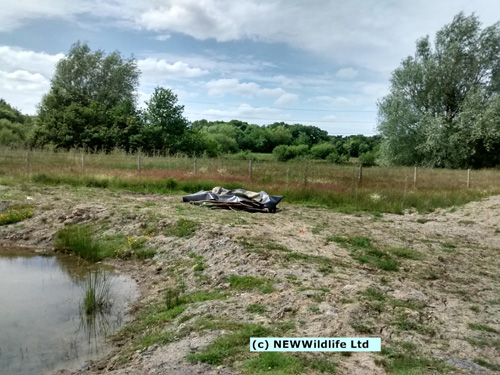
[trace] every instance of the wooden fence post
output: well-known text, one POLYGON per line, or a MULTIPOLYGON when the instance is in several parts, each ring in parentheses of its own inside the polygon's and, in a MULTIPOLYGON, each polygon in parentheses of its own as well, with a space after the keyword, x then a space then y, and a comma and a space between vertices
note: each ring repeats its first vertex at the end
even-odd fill
POLYGON ((467 178, 467 188, 469 189, 471 186, 471 168, 468 169, 467 178))
POLYGON ((195 155, 194 160, 194 175, 197 175, 197 169, 198 171, 197 164, 197 158, 195 155))
POLYGON ((415 165, 414 170, 414 180, 413 182, 414 184, 415 189, 417 185, 417 168, 415 165))
POLYGON ((360 163, 359 168, 359 175, 358 180, 359 178, 359 183, 363 182, 362 181, 362 163, 360 163))
POLYGON ((26 168, 27 172, 29 172, 30 164, 30 151, 28 148, 26 156, 26 168))
POLYGON ((81 151, 81 169, 84 170, 85 166, 85 152, 83 148, 81 151))
POLYGON ((253 159, 250 159, 249 164, 249 178, 252 179, 253 175, 253 159))
POLYGON ((140 172, 141 168, 141 155, 139 151, 138 156, 138 162, 137 160, 138 165, 138 169, 140 172))

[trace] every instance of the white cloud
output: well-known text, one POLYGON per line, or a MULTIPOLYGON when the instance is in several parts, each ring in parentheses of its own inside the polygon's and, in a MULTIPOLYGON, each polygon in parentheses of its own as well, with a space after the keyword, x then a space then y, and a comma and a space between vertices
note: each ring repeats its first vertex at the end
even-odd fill
POLYGON ((171 37, 171 35, 169 34, 162 34, 157 36, 156 35, 155 40, 161 41, 165 41, 170 39, 171 37))
POLYGON ((451 0, 436 2, 425 0, 415 0, 411 2, 376 2, 365 0, 353 0, 346 2, 326 0, 316 0, 313 5, 301 0, 276 0, 272 1, 252 0, 241 1, 225 0, 99 0, 68 1, 64 0, 18 0, 4 3, 0 15, 0 31, 12 30, 30 20, 44 18, 54 18, 76 20, 83 15, 104 18, 106 25, 113 24, 120 27, 144 29, 164 33, 176 32, 185 34, 201 40, 214 39, 221 42, 234 41, 245 39, 269 42, 287 43, 295 48, 312 51, 342 64, 350 63, 387 74, 395 68, 403 57, 413 53, 415 40, 426 34, 432 34, 448 22, 460 11, 478 14, 487 26, 497 21, 497 3, 490 0, 451 0))
POLYGON ((228 0, 172 0, 160 3, 153 0, 143 2, 143 10, 134 16, 132 21, 140 28, 148 30, 177 32, 186 34, 200 40, 213 39, 222 42, 246 39, 270 42, 283 42, 297 48, 309 50, 330 58, 340 63, 351 63, 387 73, 393 70, 403 57, 413 52, 415 40, 428 33, 433 33, 451 20, 454 15, 463 10, 467 13, 476 11, 485 23, 490 24, 496 21, 495 5, 489 0, 478 0, 474 2, 463 0, 452 0, 432 3, 427 0, 416 0, 412 2, 393 2, 389 4, 364 0, 354 0, 347 2, 324 0, 316 0, 313 5, 301 0, 278 0, 265 2, 257 0, 250 0, 243 2, 228 0))
POLYGON ((0 46, 0 69, 5 71, 24 70, 33 72, 37 72, 43 75, 47 78, 51 77, 54 72, 57 62, 65 56, 62 53, 51 55, 44 52, 35 52, 15 47, 5 46, 0 46))
POLYGON ((358 71, 352 68, 345 68, 338 70, 336 74, 336 77, 346 79, 351 79, 357 76, 358 75, 358 71))
POLYGON ((17 70, 13 72, 7 72, 0 69, 0 92, 2 93, 2 97, 10 104, 24 113, 30 114, 34 114, 36 106, 39 102, 43 94, 45 94, 50 89, 50 81, 39 73, 33 73, 23 70, 17 70))
POLYGON ((276 105, 287 105, 292 104, 297 102, 299 98, 298 95, 294 94, 284 94, 280 96, 275 102, 276 105))
POLYGON ((276 98, 274 105, 285 105, 295 103, 298 99, 298 95, 289 93, 280 87, 276 88, 263 88, 259 85, 253 82, 245 82, 241 83, 237 78, 232 78, 230 79, 225 79, 213 80, 207 83, 208 95, 213 96, 224 96, 227 94, 237 95, 248 98, 255 97, 259 97, 276 98))
POLYGON ((49 87, 51 82, 39 73, 32 73, 22 70, 18 70, 10 73, 4 71, 0 71, 0 84, 4 89, 21 91, 22 90, 37 90, 41 88, 45 89, 49 87))
POLYGON ((227 111, 214 109, 203 111, 197 115, 186 114, 191 118, 197 117, 202 118, 207 118, 211 120, 219 119, 226 120, 234 118, 240 119, 243 121, 247 121, 255 123, 269 123, 269 122, 286 120, 291 118, 291 116, 277 109, 266 107, 255 107, 248 104, 241 104, 236 109, 227 111))
POLYGON ((0 91, 3 98, 10 104, 19 109, 24 113, 34 114, 36 105, 40 102, 42 96, 50 90, 50 79, 54 72, 56 63, 65 56, 62 54, 51 55, 43 52, 36 52, 8 46, 0 46, 0 91))
POLYGON ((263 88, 265 89, 260 89, 258 90, 258 94, 259 96, 270 97, 281 97, 286 94, 286 91, 281 88, 277 88, 271 89, 263 88))
POLYGON ((294 80, 291 79, 283 75, 279 75, 272 77, 268 80, 271 82, 274 82, 279 84, 283 86, 290 86, 294 84, 294 80))
POLYGON ((223 96, 226 94, 235 94, 246 97, 251 97, 257 94, 261 87, 257 84, 252 82, 244 83, 240 83, 238 79, 232 78, 230 79, 225 79, 213 80, 207 83, 208 95, 213 96, 223 96))
POLYGON ((338 119, 338 117, 334 115, 330 115, 322 117, 322 120, 329 121, 334 121, 338 119))
POLYGON ((153 58, 145 58, 147 59, 138 60, 137 64, 142 74, 143 78, 149 81, 155 81, 159 82, 165 78, 193 78, 202 76, 209 73, 208 71, 194 67, 190 67, 186 62, 178 61, 170 65, 166 60, 153 58))
POLYGON ((2 12, 0 12, 0 31, 9 31, 18 27, 29 20, 45 18, 46 19, 54 18, 65 19, 71 19, 73 16, 87 12, 91 12, 95 8, 96 4, 92 1, 88 0, 73 1, 61 0, 46 0, 42 1, 36 0, 20 0, 16 1, 8 1, 1 5, 2 12))
POLYGON ((333 97, 327 96, 318 96, 308 99, 309 102, 319 102, 330 105, 339 106, 343 106, 352 105, 354 101, 350 99, 342 96, 333 97))

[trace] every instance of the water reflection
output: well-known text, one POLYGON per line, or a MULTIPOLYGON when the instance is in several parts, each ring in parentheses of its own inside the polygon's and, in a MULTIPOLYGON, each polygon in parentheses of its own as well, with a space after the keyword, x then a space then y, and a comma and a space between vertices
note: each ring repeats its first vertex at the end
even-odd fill
POLYGON ((110 272, 95 265, 90 265, 67 255, 42 255, 31 252, 1 248, 0 253, 0 374, 37 374, 51 372, 58 367, 78 367, 91 357, 106 351, 104 340, 107 335, 121 325, 127 318, 125 314, 126 306, 137 294, 135 283, 130 279, 110 272), (90 275, 99 278, 107 278, 111 283, 109 294, 110 307, 93 314, 86 314, 82 309, 90 275))

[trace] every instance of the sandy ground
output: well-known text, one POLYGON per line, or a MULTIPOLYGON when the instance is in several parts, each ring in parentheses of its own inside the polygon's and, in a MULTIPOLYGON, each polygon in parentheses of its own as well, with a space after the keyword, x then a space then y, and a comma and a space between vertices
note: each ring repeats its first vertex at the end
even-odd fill
MULTIPOLYGON (((118 270, 131 274, 139 285, 141 296, 135 306, 136 312, 161 299, 165 290, 181 277, 188 291, 200 289, 221 289, 230 292, 229 298, 192 304, 179 316, 206 316, 268 325, 278 322, 293 323, 295 327, 290 336, 329 337, 370 336, 381 337, 383 347, 396 347, 400 342, 413 343, 415 355, 448 362, 450 373, 490 374, 495 371, 475 363, 479 358, 494 366, 500 366, 500 195, 458 208, 441 210, 428 214, 409 213, 404 215, 346 215, 322 208, 283 204, 277 214, 255 214, 231 211, 217 211, 182 203, 179 196, 135 194, 94 189, 1 186, 0 211, 14 204, 28 204, 36 206, 33 217, 21 223, 0 227, 1 244, 51 249, 54 235, 63 226, 71 224, 94 224, 104 236, 121 233, 127 236, 139 236, 155 230, 147 245, 158 249, 155 259, 146 261, 109 260, 118 270), (407 248, 420 256, 417 260, 400 258, 399 271, 385 271, 358 261, 351 256, 352 248, 330 240, 333 235, 347 239, 359 236, 370 238, 375 248, 383 250, 394 247, 407 248), (248 275, 272 279, 275 290, 271 293, 230 290, 226 278, 231 275, 248 275), (183 238, 164 235, 166 229, 180 219, 194 220, 201 225, 193 237, 183 238), (204 258, 203 278, 191 268, 193 254, 204 258), (385 297, 382 305, 366 296, 369 287, 385 297), (266 313, 256 314, 245 310, 251 304, 265 305, 266 313), (322 269, 318 259, 328 259, 328 270, 322 269), (290 259, 285 256, 288 251, 305 256, 290 259), (488 326, 490 331, 478 330, 477 325, 488 326)), ((84 369, 61 371, 68 374, 240 374, 242 368, 239 362, 217 367, 186 361, 186 355, 201 350, 227 331, 195 331, 165 346, 154 345, 131 352, 131 342, 115 342, 112 354, 92 362, 84 369)), ((354 353, 348 356, 328 352, 320 357, 336 364, 338 374, 385 374, 387 369, 379 362, 385 358, 377 353, 354 353)), ((164 327, 165 331, 178 332, 191 322, 192 318, 180 324, 178 319, 164 327)), ((422 373, 436 373, 432 367, 422 373)))

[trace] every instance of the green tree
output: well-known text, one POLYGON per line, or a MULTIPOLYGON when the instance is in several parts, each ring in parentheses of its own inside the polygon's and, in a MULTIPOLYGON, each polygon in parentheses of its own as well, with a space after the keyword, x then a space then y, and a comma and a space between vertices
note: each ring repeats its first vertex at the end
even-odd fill
POLYGON ((498 151, 500 147, 500 23, 481 29, 481 24, 475 15, 467 16, 460 12, 450 23, 437 32, 433 47, 428 36, 417 41, 415 56, 406 58, 392 74, 390 94, 379 102, 379 130, 383 138, 381 157, 390 163, 408 165, 418 164, 445 167, 484 167, 496 165, 500 162, 498 151))
POLYGON ((118 51, 107 55, 102 50, 92 52, 89 46, 84 43, 77 42, 71 48, 67 56, 57 64, 55 74, 51 81, 51 88, 48 94, 43 97, 38 114, 38 129, 36 135, 37 143, 42 144, 51 143, 58 148, 84 147, 94 149, 102 149, 109 150, 117 145, 116 134, 120 134, 121 129, 116 129, 134 120, 128 119, 124 122, 123 117, 136 117, 135 104, 135 94, 139 81, 139 71, 134 58, 124 59, 118 51))
POLYGON ((11 106, 4 100, 0 98, 0 145, 12 147, 25 147, 30 145, 30 140, 33 128, 32 123, 32 117, 24 115, 19 111, 11 106))
POLYGON ((183 115, 184 106, 177 104, 178 98, 171 90, 160 87, 156 87, 149 101, 146 102, 147 107, 143 113, 144 125, 142 132, 144 136, 144 141, 147 149, 161 150, 173 153, 183 151, 182 141, 185 134, 188 130, 189 122, 183 115))

